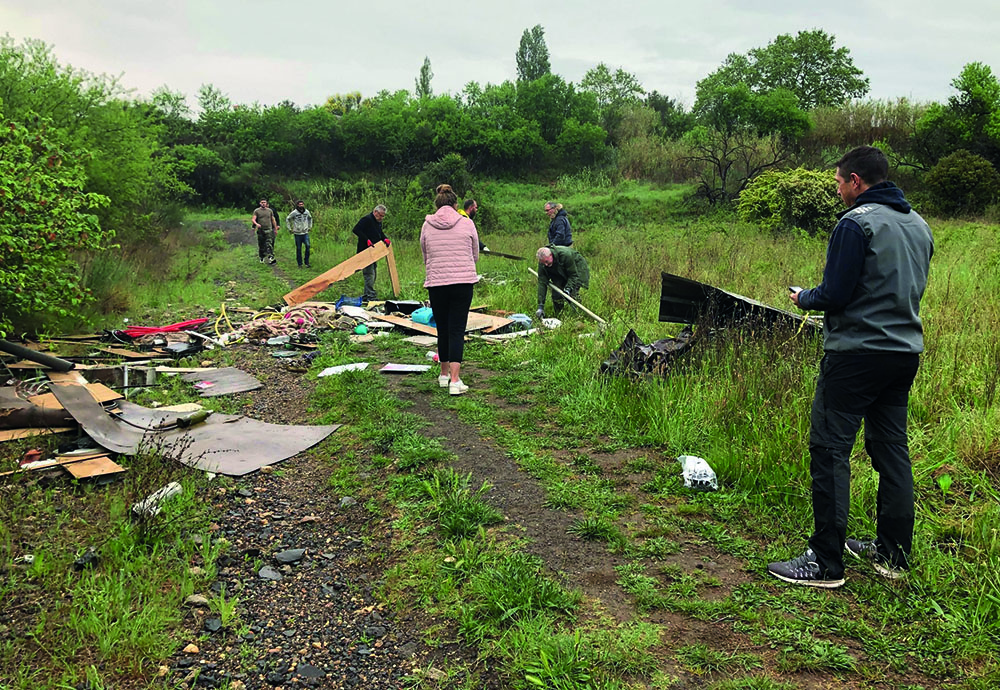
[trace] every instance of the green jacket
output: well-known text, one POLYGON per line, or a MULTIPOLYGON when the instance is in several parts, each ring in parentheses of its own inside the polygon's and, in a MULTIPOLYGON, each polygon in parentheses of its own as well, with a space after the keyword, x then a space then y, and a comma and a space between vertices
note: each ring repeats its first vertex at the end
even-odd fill
POLYGON ((571 247, 561 246, 549 246, 553 254, 553 264, 547 267, 539 263, 538 268, 538 304, 540 310, 544 307, 548 286, 550 282, 567 292, 576 296, 581 288, 589 287, 590 274, 588 265, 584 257, 576 250, 571 247))

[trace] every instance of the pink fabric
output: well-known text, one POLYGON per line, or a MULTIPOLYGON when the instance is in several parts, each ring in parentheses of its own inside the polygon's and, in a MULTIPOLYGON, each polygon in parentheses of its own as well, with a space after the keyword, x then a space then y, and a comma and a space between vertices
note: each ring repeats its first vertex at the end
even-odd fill
POLYGON ((452 206, 443 206, 435 214, 426 216, 420 235, 420 243, 425 263, 426 275, 424 287, 433 287, 456 284, 473 284, 479 281, 475 265, 479 257, 479 240, 476 228, 472 220, 461 215, 452 206))

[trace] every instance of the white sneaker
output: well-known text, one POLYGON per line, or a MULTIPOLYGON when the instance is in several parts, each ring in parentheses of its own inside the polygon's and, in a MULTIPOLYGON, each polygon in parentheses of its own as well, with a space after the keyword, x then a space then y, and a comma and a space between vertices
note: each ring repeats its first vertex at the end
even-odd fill
POLYGON ((454 396, 463 394, 469 390, 469 387, 460 380, 459 381, 449 382, 449 393, 454 396))
POLYGON ((450 381, 450 376, 446 375, 439 375, 438 378, 438 385, 443 388, 445 387, 449 387, 450 381))

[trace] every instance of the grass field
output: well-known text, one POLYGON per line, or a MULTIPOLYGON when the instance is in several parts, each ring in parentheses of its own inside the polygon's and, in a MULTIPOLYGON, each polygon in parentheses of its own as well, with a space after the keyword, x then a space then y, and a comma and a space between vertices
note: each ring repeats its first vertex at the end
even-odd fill
MULTIPOLYGON (((790 688, 754 673, 764 663, 781 673, 815 673, 848 687, 952 687, 975 690, 1000 684, 1000 420, 996 398, 1000 358, 995 332, 1000 304, 993 296, 1000 285, 997 227, 974 222, 930 220, 937 244, 922 310, 927 348, 912 392, 909 423, 918 506, 913 570, 903 582, 888 585, 874 577, 850 579, 847 587, 833 594, 762 586, 766 562, 798 553, 809 533, 808 418, 822 344, 797 333, 724 332, 702 340, 694 353, 663 379, 608 379, 597 368, 631 328, 646 342, 678 333, 680 325, 657 323, 661 271, 679 274, 786 309, 788 284, 815 285, 822 275, 826 241, 796 233, 767 235, 723 215, 698 215, 682 204, 684 190, 630 184, 594 187, 594 179, 564 178, 554 188, 491 182, 480 185, 483 241, 496 250, 529 257, 543 243, 547 223, 541 204, 554 199, 565 204, 574 222, 575 245, 589 260, 593 277, 582 302, 609 322, 606 328, 573 318, 556 331, 498 348, 473 344, 466 358, 495 372, 491 394, 529 407, 529 419, 475 396, 454 406, 459 416, 491 437, 546 487, 551 505, 583 511, 576 534, 608 543, 609 550, 630 556, 617 581, 643 611, 669 611, 700 620, 722 621, 776 652, 777 661, 694 644, 678 648, 673 663, 699 673, 715 673, 710 688, 790 688), (614 482, 597 479, 582 459, 572 471, 552 461, 554 450, 585 451, 596 447, 694 454, 709 459, 723 486, 717 494, 693 494, 681 487, 673 464, 635 468, 652 474, 640 497, 616 498, 614 482), (691 580, 685 573, 652 572, 642 563, 671 549, 671 536, 683 529, 742 562, 755 580, 720 597, 710 595, 711 582, 691 580)), ((510 675, 514 688, 673 687, 675 681, 644 654, 658 633, 643 623, 611 629, 575 626, 576 599, 540 577, 534 563, 519 560, 488 528, 496 519, 476 503, 475 489, 448 475, 439 452, 416 441, 391 448, 406 471, 386 495, 405 516, 418 547, 393 575, 386 596, 403 603, 424 597, 510 675), (512 627, 496 607, 519 586, 541 591, 531 613, 512 627), (445 592, 428 565, 436 555, 460 553, 463 565, 445 592), (437 520, 437 541, 422 540, 419 520, 437 520), (444 524, 440 516, 450 512, 468 517, 444 524)), ((132 316, 193 318, 233 295, 248 306, 276 303, 286 286, 255 260, 255 246, 225 247, 215 238, 205 245, 193 241, 155 281, 139 281, 128 297, 132 316)), ((310 207, 317 223, 313 236, 313 272, 296 270, 291 238, 281 237, 277 249, 283 271, 303 281, 353 254, 352 225, 380 199, 376 189, 350 205, 310 207)), ((357 424, 351 431, 359 447, 395 430, 400 438, 413 438, 413 425, 388 397, 374 397, 379 377, 363 373, 319 386, 320 408, 361 419, 377 404, 391 423, 376 429, 357 424)), ((514 312, 534 312, 536 284, 521 262, 483 256, 475 302, 514 312)), ((873 537, 877 480, 860 441, 854 449, 850 533, 873 537)), ((384 228, 392 238, 405 299, 426 298, 416 228, 396 226, 391 206, 384 228)), ((345 362, 351 352, 342 339, 333 339, 316 366, 345 362)), ((360 274, 320 297, 361 294, 360 274)), ((331 482, 349 482, 357 468, 334 468, 331 482)), ((388 295, 388 276, 380 271, 379 294, 388 295)))

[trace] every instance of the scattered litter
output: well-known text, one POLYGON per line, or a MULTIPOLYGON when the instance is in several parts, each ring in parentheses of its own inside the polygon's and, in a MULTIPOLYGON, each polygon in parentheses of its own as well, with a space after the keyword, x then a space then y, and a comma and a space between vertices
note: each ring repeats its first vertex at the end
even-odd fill
POLYGON ((718 488, 717 475, 705 459, 695 456, 683 455, 678 457, 678 461, 682 464, 682 471, 685 487, 700 491, 716 491, 718 488))
POLYGON ((357 325, 354 329, 354 333, 358 335, 364 335, 368 333, 368 329, 366 325, 362 323, 357 325))
POLYGON ((132 507, 133 514, 138 517, 153 517, 159 514, 161 510, 161 504, 167 499, 182 492, 182 487, 180 483, 176 482, 171 482, 141 501, 135 503, 132 507))
POLYGON ((385 303, 385 309, 387 313, 401 313, 405 315, 410 315, 418 309, 424 307, 424 303, 419 301, 411 300, 401 301, 387 300, 385 303))
POLYGON ((380 372, 385 373, 416 373, 428 371, 431 367, 430 365, 403 364, 392 363, 388 363, 380 369, 380 372))
POLYGON ((356 319, 369 319, 369 312, 359 306, 348 305, 342 306, 338 306, 337 308, 339 312, 356 319))
POLYGON ((430 326, 436 328, 436 324, 434 318, 432 309, 428 307, 421 307, 412 312, 410 315, 411 320, 416 323, 430 326))
POLYGON ((300 353, 294 350, 279 350, 271 353, 272 357, 279 358, 289 358, 298 356, 300 353))
POLYGON ((329 367, 325 369, 318 374, 318 377, 324 377, 332 375, 337 375, 349 371, 358 371, 367 369, 371 365, 367 362, 358 362, 349 364, 329 367))
POLYGON ((631 328, 619 349, 613 351, 600 367, 600 373, 614 375, 627 375, 649 373, 664 376, 676 358, 690 349, 692 345, 693 329, 687 325, 677 337, 658 340, 648 345, 644 344, 631 328))
POLYGON ((90 569, 95 567, 99 564, 100 558, 95 547, 92 546, 87 548, 83 554, 74 561, 73 565, 74 571, 82 571, 86 569, 90 569))
POLYGON ((288 344, 291 340, 290 336, 286 335, 282 335, 267 339, 266 344, 270 346, 288 344))
POLYGON ((205 390, 214 386, 215 384, 210 381, 200 381, 194 384, 195 389, 205 390))
POLYGON ((435 362, 439 362, 439 356, 437 352, 435 351, 428 351, 426 354, 426 358, 431 360, 435 362))

